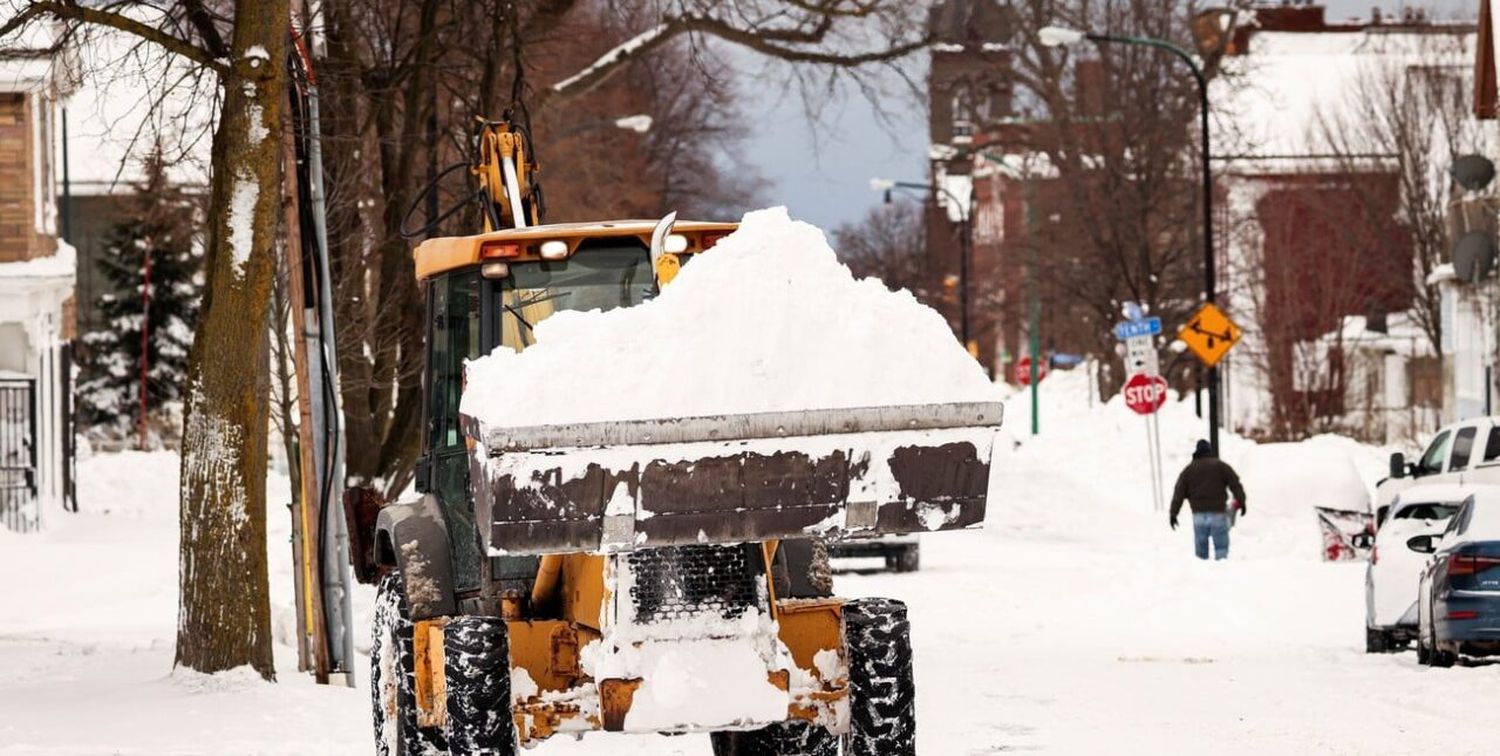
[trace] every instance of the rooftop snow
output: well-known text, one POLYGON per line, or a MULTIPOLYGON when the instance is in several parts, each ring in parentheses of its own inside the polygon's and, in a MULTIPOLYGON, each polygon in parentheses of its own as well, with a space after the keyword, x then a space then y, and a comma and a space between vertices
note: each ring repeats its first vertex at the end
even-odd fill
POLYGON ((1471 32, 1403 32, 1376 29, 1354 32, 1259 32, 1252 37, 1248 55, 1224 59, 1225 76, 1210 83, 1210 98, 1216 109, 1213 126, 1214 152, 1218 156, 1297 157, 1327 153, 1320 136, 1322 122, 1339 123, 1355 116, 1361 88, 1379 74, 1382 65, 1438 65, 1464 75, 1472 60, 1475 35, 1471 32))
POLYGON ((76 252, 68 242, 59 241, 57 250, 52 255, 16 262, 0 263, 0 278, 73 278, 76 270, 76 252))
POLYGON ((791 220, 783 207, 747 213, 739 230, 696 258, 653 302, 604 312, 559 312, 535 327, 536 343, 521 354, 504 348, 469 363, 461 412, 497 427, 827 408, 998 400, 997 389, 957 341, 944 319, 905 291, 891 293, 879 280, 853 278, 817 227, 791 220))

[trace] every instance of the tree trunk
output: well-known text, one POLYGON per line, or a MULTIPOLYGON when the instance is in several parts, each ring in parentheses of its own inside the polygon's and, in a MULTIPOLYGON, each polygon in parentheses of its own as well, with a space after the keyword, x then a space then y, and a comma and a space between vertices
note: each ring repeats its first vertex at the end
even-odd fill
POLYGON ((259 0, 237 4, 229 74, 225 78, 223 110, 214 138, 207 270, 208 284, 188 370, 181 476, 180 597, 176 663, 205 673, 251 665, 266 679, 274 679, 269 616, 265 514, 266 451, 268 411, 268 311, 280 204, 282 111, 285 105, 289 0, 259 0))

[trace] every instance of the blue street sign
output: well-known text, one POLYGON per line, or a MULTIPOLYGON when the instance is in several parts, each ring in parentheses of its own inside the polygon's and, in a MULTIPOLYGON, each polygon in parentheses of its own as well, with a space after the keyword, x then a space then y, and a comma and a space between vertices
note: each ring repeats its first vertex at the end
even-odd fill
POLYGON ((1155 336, 1162 333, 1161 321, 1159 317, 1148 318, 1121 322, 1116 324, 1114 332, 1118 339, 1123 340, 1140 337, 1155 336))

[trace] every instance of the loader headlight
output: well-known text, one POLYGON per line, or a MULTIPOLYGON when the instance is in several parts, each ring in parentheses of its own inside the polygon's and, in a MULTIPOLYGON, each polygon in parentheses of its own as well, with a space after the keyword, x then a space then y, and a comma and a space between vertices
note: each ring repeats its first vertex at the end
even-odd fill
POLYGON ((566 258, 569 254, 569 250, 567 242, 562 240, 549 240, 544 242, 540 246, 540 254, 543 259, 550 260, 561 260, 566 258))
POLYGON ((503 279, 509 276, 509 268, 508 263, 502 262, 490 262, 481 266, 481 275, 487 279, 503 279))
POLYGON ((666 253, 679 254, 685 251, 688 247, 688 238, 681 234, 671 234, 666 237, 663 248, 666 253))

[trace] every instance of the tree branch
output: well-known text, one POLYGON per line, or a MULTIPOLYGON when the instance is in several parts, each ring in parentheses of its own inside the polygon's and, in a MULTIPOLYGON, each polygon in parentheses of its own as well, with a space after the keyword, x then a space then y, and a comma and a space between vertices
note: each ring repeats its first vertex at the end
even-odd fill
POLYGON ((67 0, 41 0, 31 3, 13 17, 0 26, 0 38, 7 36, 32 21, 44 16, 48 16, 57 19, 107 27, 131 34, 158 45, 171 52, 189 59, 222 75, 228 73, 229 67, 226 62, 217 59, 208 52, 184 40, 170 35, 159 29, 117 13, 77 5, 67 0))
POLYGON ((606 52, 582 70, 537 93, 534 104, 539 109, 556 97, 570 97, 590 91, 605 82, 632 60, 643 56, 686 34, 697 33, 709 35, 788 62, 849 67, 899 58, 928 46, 932 41, 928 35, 884 49, 855 53, 838 53, 787 46, 788 42, 813 44, 822 41, 832 26, 831 17, 824 15, 812 29, 744 29, 716 19, 694 15, 685 15, 669 19, 606 52))

